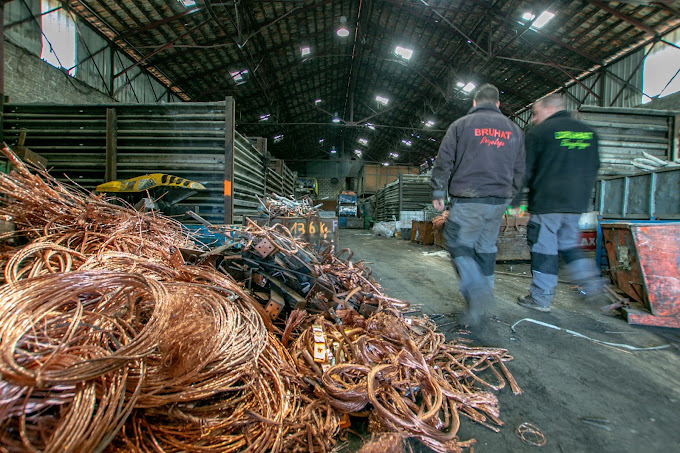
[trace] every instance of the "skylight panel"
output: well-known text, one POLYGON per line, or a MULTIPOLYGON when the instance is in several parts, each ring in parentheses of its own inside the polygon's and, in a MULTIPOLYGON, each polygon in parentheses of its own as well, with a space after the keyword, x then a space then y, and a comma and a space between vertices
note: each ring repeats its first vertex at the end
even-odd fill
POLYGON ((395 53, 405 59, 408 60, 410 59, 413 53, 413 50, 406 48, 398 46, 397 46, 395 50, 395 53))
POLYGON ((230 74, 233 80, 238 84, 238 83, 242 83, 246 80, 244 80, 244 75, 248 73, 248 70, 244 69, 245 70, 237 71, 230 71, 230 74))
POLYGON ((467 83, 462 89, 466 92, 469 93, 473 91, 475 89, 476 85, 471 82, 467 83))
POLYGON ((527 20, 525 21, 530 21, 536 18, 536 20, 532 23, 531 28, 541 29, 554 17, 554 13, 547 11, 545 11, 539 15, 538 18, 534 15, 528 12, 527 12, 522 15, 522 19, 527 20))

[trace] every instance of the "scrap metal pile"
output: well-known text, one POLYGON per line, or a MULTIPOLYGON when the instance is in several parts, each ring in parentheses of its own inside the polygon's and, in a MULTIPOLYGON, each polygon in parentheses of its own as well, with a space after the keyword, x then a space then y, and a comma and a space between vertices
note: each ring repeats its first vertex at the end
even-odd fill
POLYGON ((497 431, 501 424, 497 399, 493 393, 509 383, 513 393, 522 393, 503 363, 512 359, 504 349, 471 347, 446 340, 429 318, 404 316, 407 303, 385 296, 365 265, 340 256, 330 247, 317 253, 291 236, 285 228, 245 225, 238 245, 198 251, 192 238, 174 220, 110 204, 108 199, 65 187, 43 171, 33 173, 6 147, 3 151, 15 168, 11 176, 0 174, 0 213, 16 225, 17 231, 1 236, 5 283, 0 288, 0 441, 3 451, 154 452, 217 451, 325 452, 334 449, 352 417, 368 417, 372 433, 393 432, 418 439, 436 451, 457 452, 475 443, 457 437, 460 414, 497 431))
POLYGON ((258 198, 261 205, 259 209, 264 215, 270 218, 283 217, 309 217, 314 215, 318 215, 318 209, 321 205, 314 206, 312 199, 306 196, 299 200, 290 197, 285 197, 272 193, 271 196, 266 196, 264 200, 258 198))

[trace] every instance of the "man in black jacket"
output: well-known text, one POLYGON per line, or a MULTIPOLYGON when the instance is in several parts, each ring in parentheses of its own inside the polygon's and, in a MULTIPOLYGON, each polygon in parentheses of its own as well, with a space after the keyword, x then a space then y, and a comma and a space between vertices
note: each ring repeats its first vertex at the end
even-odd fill
POLYGON ((432 173, 431 181, 433 204, 436 210, 443 210, 445 193, 448 189, 452 204, 444 231, 447 246, 460 281, 459 288, 469 306, 461 322, 468 325, 478 324, 480 317, 494 304, 493 280, 497 248, 496 243, 503 214, 514 195, 520 189, 525 165, 524 137, 520 128, 501 113, 498 90, 494 85, 486 84, 478 89, 473 102, 473 107, 467 114, 450 125, 440 147, 432 173))
POLYGON ((525 180, 529 189, 529 211, 532 216, 527 228, 527 239, 531 248, 532 283, 528 295, 519 297, 517 302, 522 306, 542 312, 549 312, 558 278, 559 254, 564 258, 569 279, 580 285, 585 296, 596 296, 604 287, 593 259, 585 258, 578 246, 580 233, 578 223, 580 215, 587 211, 599 167, 598 138, 594 130, 584 123, 571 117, 565 109, 564 100, 560 94, 551 94, 535 102, 533 106, 533 122, 535 126, 526 134, 526 154, 527 160, 525 180))

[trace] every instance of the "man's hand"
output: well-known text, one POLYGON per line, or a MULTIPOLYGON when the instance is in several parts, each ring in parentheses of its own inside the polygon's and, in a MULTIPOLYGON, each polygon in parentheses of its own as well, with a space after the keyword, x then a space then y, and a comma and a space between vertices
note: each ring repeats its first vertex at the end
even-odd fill
POLYGON ((443 211, 445 207, 444 200, 442 199, 436 199, 432 201, 433 206, 436 211, 443 211))

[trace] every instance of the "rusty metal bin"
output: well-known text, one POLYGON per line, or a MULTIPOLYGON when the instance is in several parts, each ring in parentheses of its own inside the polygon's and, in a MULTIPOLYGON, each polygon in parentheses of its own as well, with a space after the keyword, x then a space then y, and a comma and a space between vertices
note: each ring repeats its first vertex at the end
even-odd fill
POLYGON ((629 324, 638 324, 671 327, 680 327, 680 222, 641 223, 637 222, 601 223, 605 247, 610 266, 610 274, 613 283, 632 299, 642 304, 645 310, 626 309, 629 324))
POLYGON ((276 218, 272 219, 266 218, 251 218, 249 219, 261 226, 272 226, 276 224, 282 224, 290 231, 293 236, 302 240, 310 244, 316 249, 323 248, 329 243, 335 246, 336 251, 339 249, 339 230, 337 217, 330 218, 310 217, 289 217, 285 218, 276 218))

